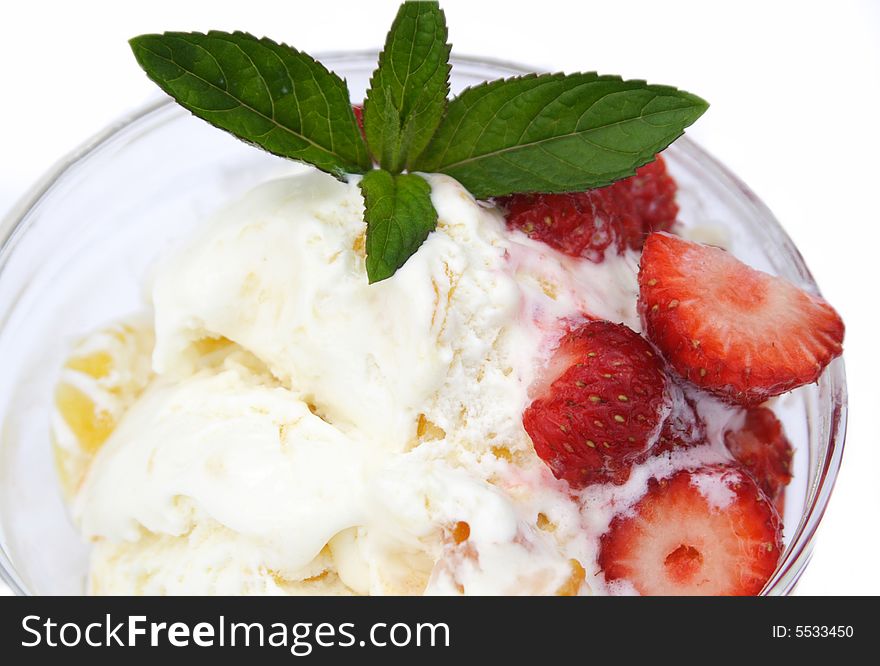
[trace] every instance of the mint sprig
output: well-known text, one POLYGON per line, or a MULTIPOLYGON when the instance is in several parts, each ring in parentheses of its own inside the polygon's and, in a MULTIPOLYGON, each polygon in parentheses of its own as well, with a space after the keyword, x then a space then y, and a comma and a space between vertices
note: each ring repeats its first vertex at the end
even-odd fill
POLYGON ((365 131, 368 144, 376 161, 386 170, 396 173, 412 163, 426 147, 443 116, 449 92, 449 47, 444 14, 436 2, 413 2, 402 5, 388 35, 385 46, 379 57, 378 66, 371 79, 370 86, 364 105, 365 131))
POLYGON ((351 107, 346 83, 311 57, 288 46, 240 32, 228 33, 213 31, 206 34, 169 32, 159 35, 142 35, 129 41, 138 62, 152 80, 193 114, 247 142, 280 156, 303 161, 340 178, 349 173, 361 173, 371 168, 371 163, 351 107))
POLYGON ((445 18, 437 2, 405 1, 400 7, 372 77, 364 108, 364 138, 358 129, 345 82, 308 55, 288 46, 240 32, 168 33, 135 37, 130 43, 138 63, 163 90, 198 117, 276 155, 306 162, 343 180, 348 174, 364 174, 360 186, 364 199, 367 230, 366 271, 371 284, 391 277, 417 250, 438 223, 428 183, 414 171, 445 173, 459 180, 478 199, 520 192, 567 192, 599 187, 631 175, 684 132, 709 106, 700 98, 678 89, 592 73, 533 75, 485 83, 467 90, 449 102, 449 51, 445 18))
POLYGON ((366 247, 366 267, 370 283, 378 282, 392 276, 421 245, 437 224, 437 213, 431 201, 429 184, 418 174, 392 174, 384 170, 374 170, 367 173, 359 182, 365 203, 365 217, 367 224, 366 247))
POLYGON ((696 96, 668 87, 593 73, 535 75, 492 81, 466 90, 449 104, 447 113, 426 151, 413 166, 420 171, 445 173, 457 179, 478 199, 520 192, 571 192, 600 187, 633 174, 636 168, 654 159, 655 154, 670 144, 708 108, 706 102, 696 96))

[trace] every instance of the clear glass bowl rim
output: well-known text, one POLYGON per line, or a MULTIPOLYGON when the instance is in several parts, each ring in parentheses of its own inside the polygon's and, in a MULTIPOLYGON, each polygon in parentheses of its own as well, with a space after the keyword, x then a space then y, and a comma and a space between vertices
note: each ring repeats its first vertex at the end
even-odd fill
MULTIPOLYGON (((831 396, 833 411, 824 456, 816 471, 816 477, 808 490, 808 500, 801 518, 776 571, 762 591, 761 596, 779 596, 791 593, 810 560, 817 530, 828 504, 840 467, 844 448, 847 419, 847 394, 844 362, 840 359, 826 370, 833 389, 831 396)), ((175 104, 170 98, 158 98, 124 115, 62 158, 14 205, 0 223, 0 268, 14 248, 18 235, 26 230, 29 212, 51 193, 55 185, 69 170, 87 159, 118 134, 150 116, 175 104)), ((791 249, 790 258, 803 278, 819 290, 799 251, 768 207, 729 169, 687 136, 682 136, 675 143, 676 147, 698 161, 718 180, 749 201, 755 211, 770 227, 774 241, 791 249)), ((524 74, 540 71, 514 62, 491 58, 453 55, 450 62, 467 68, 484 67, 524 74)), ((376 50, 326 52, 315 57, 329 67, 357 63, 375 63, 378 55, 376 50)), ((17 582, 11 559, 0 545, 0 577, 16 595, 25 596, 29 594, 17 582)))

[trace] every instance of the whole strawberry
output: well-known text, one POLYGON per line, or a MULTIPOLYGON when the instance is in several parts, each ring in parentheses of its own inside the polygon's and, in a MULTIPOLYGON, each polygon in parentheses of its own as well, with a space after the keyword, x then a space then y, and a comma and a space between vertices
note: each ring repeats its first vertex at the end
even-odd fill
POLYGON ((604 260, 606 252, 621 254, 628 248, 639 249, 646 234, 651 231, 669 229, 675 221, 678 210, 675 200, 676 184, 668 174, 662 157, 658 156, 656 160, 638 169, 635 175, 605 187, 581 192, 557 194, 518 194, 499 199, 498 203, 505 211, 508 226, 522 231, 532 238, 539 240, 564 253, 599 263, 604 260))
POLYGON ((667 171, 666 165, 662 156, 658 155, 655 160, 639 168, 634 176, 619 181, 610 186, 625 194, 634 206, 634 211, 641 223, 644 236, 653 231, 669 231, 675 222, 679 209, 675 200, 677 189, 676 183, 667 171))
POLYGON ((830 361, 841 354, 844 329, 841 319, 828 303, 783 279, 752 269, 721 249, 692 242, 664 233, 654 233, 647 238, 641 260, 639 276, 639 307, 647 336, 659 349, 680 376, 727 401, 745 406, 757 405, 771 397, 815 381, 830 361))
POLYGON ((643 338, 625 326, 604 321, 590 321, 562 336, 543 381, 535 391, 535 399, 523 413, 523 423, 539 455, 558 478, 564 479, 577 488, 594 483, 610 482, 621 483, 628 478, 631 466, 656 440, 659 427, 669 408, 665 376, 660 358, 643 338))

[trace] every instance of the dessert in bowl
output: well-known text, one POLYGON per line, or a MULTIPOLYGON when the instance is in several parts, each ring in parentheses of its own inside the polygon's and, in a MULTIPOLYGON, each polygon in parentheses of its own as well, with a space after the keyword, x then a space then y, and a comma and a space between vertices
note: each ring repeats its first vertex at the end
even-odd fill
MULTIPOLYGON (((574 249, 542 237, 528 217, 536 202, 519 197, 480 202, 448 174, 426 175, 438 226, 394 274, 371 285, 365 264, 363 198, 357 177, 343 180, 261 154, 213 131, 168 103, 126 124, 62 173, 19 221, 3 255, 4 357, 12 359, 4 392, 3 530, 7 572, 16 588, 27 592, 162 593, 551 594, 788 591, 800 569, 839 460, 844 402, 841 363, 835 360, 818 380, 759 406, 737 406, 674 367, 646 333, 642 318, 656 304, 639 279, 644 229, 631 242, 614 230, 574 249), (670 513, 665 504, 682 506, 697 534, 726 535, 716 518, 733 515, 756 528, 755 574, 740 585, 742 561, 674 534, 659 559, 680 584, 709 560, 724 564, 714 577, 719 587, 652 589, 641 574, 657 565, 633 556, 673 530, 661 520, 640 533, 635 517, 670 513), (609 439, 581 437, 580 448, 544 432, 555 394, 588 388, 581 398, 564 395, 560 409, 613 405, 602 428, 627 427, 609 439), (611 348, 619 355, 607 362, 632 371, 614 384, 587 363, 611 348), (49 439, 77 529, 92 545, 89 554, 70 525, 54 478, 49 439), (783 464, 767 466, 755 452, 778 452, 783 464), (570 466, 566 445, 579 453, 570 466)), ((653 188, 666 204, 650 223, 681 237, 724 246, 733 255, 809 289, 815 288, 796 252, 760 204, 692 144, 678 142, 663 154, 677 189, 653 188)), ((347 77, 353 99, 360 99, 375 58, 345 56, 323 62, 347 77)), ((453 87, 520 72, 502 66, 456 61, 453 87)), ((658 267, 686 241, 659 234, 648 241, 658 267)), ((640 182, 668 184, 665 166, 654 161, 640 182)), ((621 217, 619 208, 598 217, 621 217)))

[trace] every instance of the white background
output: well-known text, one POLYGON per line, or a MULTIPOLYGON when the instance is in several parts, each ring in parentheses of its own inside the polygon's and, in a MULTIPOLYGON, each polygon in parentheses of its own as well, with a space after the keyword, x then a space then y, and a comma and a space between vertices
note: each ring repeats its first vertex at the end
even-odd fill
MULTIPOLYGON (((846 354, 850 396, 850 424, 843 466, 811 563, 797 591, 802 594, 880 594, 878 510, 880 506, 880 364, 876 345, 877 266, 880 135, 880 1, 786 2, 583 1, 543 0, 532 2, 444 0, 454 52, 525 62, 538 68, 569 71, 594 70, 678 86, 707 98, 713 106, 689 133, 743 178, 777 215, 800 249, 829 301, 839 309, 847 324, 846 354)), ((285 41, 310 52, 380 47, 397 7, 397 0, 332 0, 292 1, 239 0, 119 2, 6 2, 0 16, 0 215, 56 160, 117 117, 149 99, 156 92, 132 59, 125 40, 140 33, 173 30, 239 29, 285 41)))

